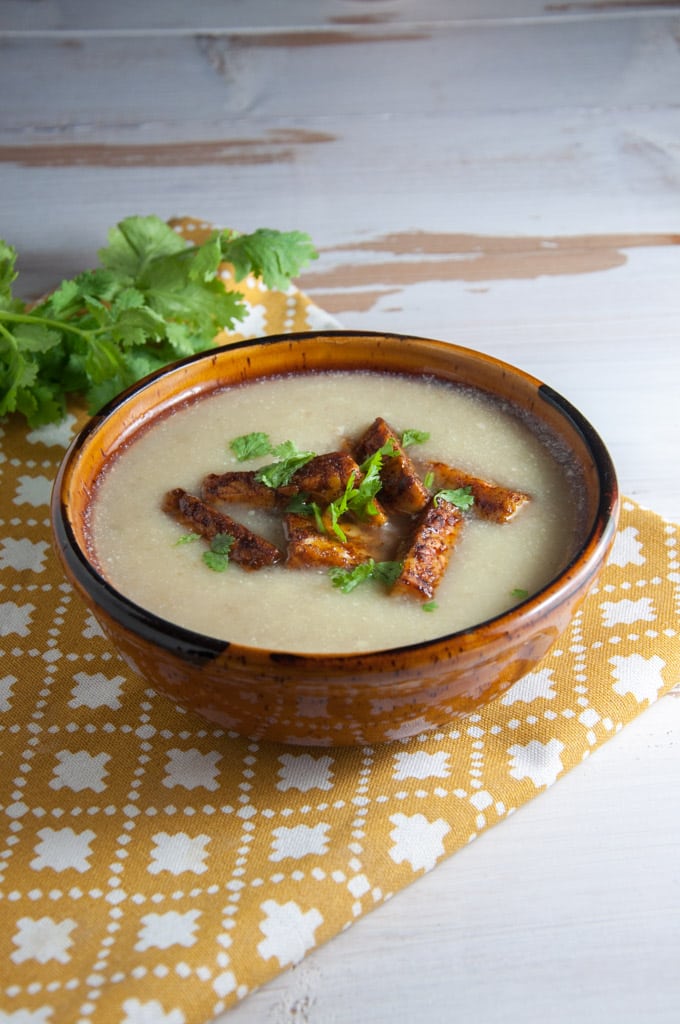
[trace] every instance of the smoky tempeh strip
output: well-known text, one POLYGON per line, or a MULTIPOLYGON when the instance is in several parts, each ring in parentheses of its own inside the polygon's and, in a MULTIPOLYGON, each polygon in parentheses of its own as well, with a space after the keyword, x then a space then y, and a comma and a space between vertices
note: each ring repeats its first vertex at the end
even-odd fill
POLYGON ((357 462, 362 463, 387 443, 392 443, 393 454, 384 456, 380 472, 385 503, 402 513, 413 514, 419 512, 426 506, 429 499, 429 493, 420 478, 413 462, 401 445, 398 435, 382 417, 377 417, 358 441, 355 451, 357 462))
POLYGON ((430 462, 429 467, 434 474, 437 487, 451 489, 470 487, 475 502, 471 510, 481 518, 500 523, 506 523, 531 499, 527 493, 508 488, 475 476, 455 467, 439 462, 430 462))
POLYGON ((448 566, 449 560, 465 520, 461 510, 448 501, 431 499, 422 514, 410 539, 403 560, 403 568, 391 591, 419 598, 431 599, 448 566))
POLYGON ((334 536, 320 533, 316 527, 314 520, 309 517, 295 513, 288 513, 284 519, 284 529, 288 544, 286 565, 290 568, 327 567, 353 568, 368 558, 368 553, 361 544, 351 539, 344 543, 334 536))
POLYGON ((205 477, 201 486, 201 495, 206 502, 218 501, 243 504, 253 508, 275 509, 285 504, 286 498, 281 497, 276 489, 271 488, 256 478, 256 471, 232 471, 221 474, 210 474, 205 477))
POLYGON ((179 522, 198 533, 209 541, 219 534, 227 534, 235 538, 230 553, 230 559, 245 569, 254 570, 280 562, 282 555, 276 547, 229 516, 214 508, 199 498, 180 488, 176 488, 165 495, 162 506, 165 512, 179 522))
POLYGON ((334 451, 314 457, 294 473, 289 484, 284 486, 281 490, 295 492, 305 492, 316 502, 330 502, 343 494, 352 474, 357 475, 361 471, 352 456, 344 452, 334 451))

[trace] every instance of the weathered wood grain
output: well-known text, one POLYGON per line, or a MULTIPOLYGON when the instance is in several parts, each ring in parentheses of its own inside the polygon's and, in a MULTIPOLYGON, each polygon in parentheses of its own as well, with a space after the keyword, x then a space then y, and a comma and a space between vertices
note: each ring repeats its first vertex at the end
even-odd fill
MULTIPOLYGON (((282 119, 314 119, 314 127, 322 131, 328 118, 450 118, 452 130, 466 130, 456 117, 505 116, 511 126, 516 115, 548 112, 565 125, 567 112, 600 116, 643 111, 653 122, 658 111, 675 111, 680 82, 677 54, 678 18, 668 14, 657 18, 575 19, 562 23, 544 21, 481 25, 428 25, 322 33, 297 26, 286 32, 217 32, 159 36, 147 33, 120 36, 101 33, 58 37, 7 36, 3 39, 0 78, 5 103, 0 130, 1 144, 64 142, 107 142, 106 132, 116 129, 118 142, 224 141, 240 119, 254 132, 270 129, 282 119)), ((525 140, 516 138, 520 152, 525 140)))
POLYGON ((7 31, 120 31, 145 30, 178 32, 202 28, 259 29, 288 28, 293 25, 313 28, 331 26, 430 23, 547 18, 563 18, 569 16, 605 16, 610 13, 646 16, 678 7, 672 0, 585 0, 544 2, 540 0, 418 0, 417 4, 403 0, 287 0, 283 3, 266 0, 250 0, 246 3, 227 0, 195 0, 189 5, 183 0, 167 0, 163 3, 136 3, 131 0, 120 0, 115 4, 97 0, 4 0, 0 8, 0 29, 7 31))

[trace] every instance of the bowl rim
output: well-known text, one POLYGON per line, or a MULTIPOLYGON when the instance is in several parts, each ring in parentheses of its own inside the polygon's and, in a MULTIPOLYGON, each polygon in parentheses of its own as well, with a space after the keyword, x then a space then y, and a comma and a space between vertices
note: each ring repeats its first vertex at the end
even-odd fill
POLYGON ((216 656, 227 650, 245 659, 266 657, 274 661, 313 665, 339 663, 348 667, 369 662, 458 643, 475 648, 472 638, 487 633, 504 635, 516 627, 518 614, 524 622, 540 618, 551 602, 582 584, 583 571, 594 576, 601 561, 600 553, 611 545, 618 523, 619 491, 615 466, 605 443, 588 419, 565 396, 519 367, 474 348, 402 332, 332 329, 278 334, 229 342, 188 356, 161 367, 124 389, 93 414, 73 438, 62 460, 53 485, 50 507, 51 528, 60 558, 73 573, 78 586, 112 619, 132 632, 140 632, 166 650, 177 650, 199 658, 216 656), (468 627, 411 644, 342 652, 301 652, 250 646, 193 630, 154 613, 122 593, 96 569, 76 539, 64 494, 80 453, 104 423, 120 409, 166 376, 170 376, 197 362, 214 359, 224 352, 291 342, 302 342, 320 338, 359 338, 374 341, 381 339, 432 345, 485 361, 535 387, 537 395, 560 413, 591 454, 600 484, 600 493, 589 529, 566 565, 535 592, 499 614, 468 627))

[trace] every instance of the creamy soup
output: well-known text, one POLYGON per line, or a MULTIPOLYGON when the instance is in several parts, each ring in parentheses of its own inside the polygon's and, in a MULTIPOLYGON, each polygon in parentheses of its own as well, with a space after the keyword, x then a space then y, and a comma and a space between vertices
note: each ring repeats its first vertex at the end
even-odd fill
MULTIPOLYGON (((260 380, 224 390, 185 405, 143 430, 107 467, 98 485, 90 522, 91 555, 103 575, 127 598, 184 627, 240 644, 298 652, 340 652, 382 649, 410 644, 461 630, 502 613, 552 579, 573 555, 581 527, 580 479, 568 454, 553 439, 539 435, 520 413, 473 390, 445 383, 386 374, 339 371, 260 380), (349 440, 360 436, 377 416, 385 419, 400 436, 411 428, 430 436, 407 449, 423 478, 431 463, 445 463, 502 486, 527 493, 531 497, 507 523, 487 521, 470 508, 432 602, 395 594, 373 579, 346 593, 333 584, 326 568, 289 569, 284 562, 249 572, 231 562, 223 572, 212 571, 204 562, 205 542, 183 543, 188 531, 161 509, 165 493, 179 487, 197 495, 207 474, 257 469, 273 461, 270 455, 239 462, 229 445, 234 438, 256 432, 266 433, 274 445, 290 440, 301 450, 323 453, 346 448, 349 440)), ((281 513, 234 506, 225 511, 285 551, 281 513)))

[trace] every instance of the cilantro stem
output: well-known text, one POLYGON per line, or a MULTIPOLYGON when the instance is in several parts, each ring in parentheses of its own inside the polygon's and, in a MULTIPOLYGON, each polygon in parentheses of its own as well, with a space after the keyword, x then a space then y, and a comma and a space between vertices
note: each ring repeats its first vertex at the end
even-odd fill
POLYGON ((2 324, 2 313, 0 313, 0 334, 8 341, 11 346, 15 349, 17 348, 15 339, 11 332, 6 329, 2 324))
MULTIPOLYGON (((43 317, 36 314, 25 314, 0 311, 0 327, 3 321, 26 324, 40 324, 46 327, 61 331, 70 332, 86 340, 92 337, 98 331, 88 330, 84 330, 73 325, 66 321, 59 321, 43 317)), ((9 334, 3 328, 3 333, 9 334)))

